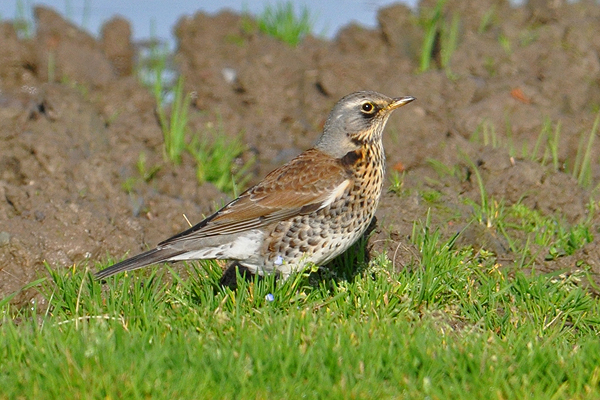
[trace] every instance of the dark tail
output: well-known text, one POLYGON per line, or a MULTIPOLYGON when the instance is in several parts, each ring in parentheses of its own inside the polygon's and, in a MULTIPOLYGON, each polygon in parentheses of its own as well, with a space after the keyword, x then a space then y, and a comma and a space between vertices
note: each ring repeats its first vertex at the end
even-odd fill
POLYGON ((157 248, 140 254, 113 265, 95 274, 95 279, 102 279, 120 272, 135 270, 152 264, 160 263, 185 252, 181 250, 176 250, 168 248, 157 248))

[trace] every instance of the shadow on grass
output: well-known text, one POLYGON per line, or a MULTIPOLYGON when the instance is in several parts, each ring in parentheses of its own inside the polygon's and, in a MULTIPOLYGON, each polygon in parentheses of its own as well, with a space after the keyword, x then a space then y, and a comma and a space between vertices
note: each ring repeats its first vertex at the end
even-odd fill
MULTIPOLYGON (((314 288, 319 287, 323 282, 330 281, 338 283, 342 281, 352 282, 367 269, 371 258, 370 250, 367 246, 368 238, 376 227, 376 218, 374 217, 367 230, 350 248, 330 262, 323 266, 316 268, 308 268, 304 271, 299 273, 306 275, 308 285, 314 288)), ((239 288, 242 280, 247 283, 257 283, 265 279, 265 277, 253 274, 250 270, 237 262, 231 262, 225 270, 219 281, 219 285, 230 289, 234 291, 239 288)), ((276 273, 275 282, 281 279, 276 273)), ((220 289, 215 286, 216 293, 220 289)))

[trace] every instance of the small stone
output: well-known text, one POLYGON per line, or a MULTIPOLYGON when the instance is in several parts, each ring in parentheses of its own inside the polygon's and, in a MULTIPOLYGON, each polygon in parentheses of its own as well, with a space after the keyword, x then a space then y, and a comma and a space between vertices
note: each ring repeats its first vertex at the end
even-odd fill
POLYGON ((4 246, 9 244, 11 238, 9 233, 4 231, 0 232, 0 247, 4 246))
POLYGON ((225 80, 228 84, 232 84, 236 82, 237 78, 237 74, 236 70, 232 68, 227 67, 222 69, 222 75, 225 80))

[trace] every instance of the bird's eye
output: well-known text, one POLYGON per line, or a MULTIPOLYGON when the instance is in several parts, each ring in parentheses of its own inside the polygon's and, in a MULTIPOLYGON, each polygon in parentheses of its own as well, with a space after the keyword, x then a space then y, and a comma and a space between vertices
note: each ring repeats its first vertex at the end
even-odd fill
POLYGON ((369 102, 365 102, 367 103, 362 104, 361 109, 364 113, 368 113, 369 114, 373 112, 374 108, 373 104, 369 102))

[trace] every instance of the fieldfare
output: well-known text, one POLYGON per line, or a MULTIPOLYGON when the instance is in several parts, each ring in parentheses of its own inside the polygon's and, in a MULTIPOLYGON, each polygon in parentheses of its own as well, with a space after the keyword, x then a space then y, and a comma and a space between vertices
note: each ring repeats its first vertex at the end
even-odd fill
POLYGON ((385 158, 382 141, 383 130, 392 111, 414 100, 411 96, 393 98, 371 91, 361 91, 343 97, 334 107, 325 123, 323 133, 315 146, 270 173, 259 183, 198 224, 162 242, 155 248, 106 268, 95 275, 98 280, 123 271, 133 270, 155 263, 202 259, 227 259, 255 274, 277 273, 286 279, 290 273, 303 269, 307 263, 323 265, 348 249, 366 230, 374 216, 384 184, 385 158))

